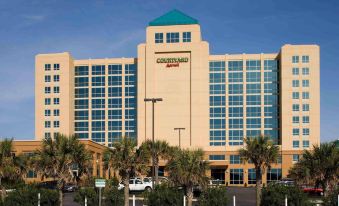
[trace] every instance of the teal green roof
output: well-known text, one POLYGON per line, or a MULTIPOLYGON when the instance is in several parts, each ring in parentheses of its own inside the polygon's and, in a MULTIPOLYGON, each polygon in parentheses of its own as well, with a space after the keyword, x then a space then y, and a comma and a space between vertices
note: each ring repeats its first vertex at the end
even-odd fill
POLYGON ((160 26, 177 25, 181 25, 198 24, 198 20, 195 19, 175 9, 157 18, 150 22, 149 21, 149 26, 160 26))

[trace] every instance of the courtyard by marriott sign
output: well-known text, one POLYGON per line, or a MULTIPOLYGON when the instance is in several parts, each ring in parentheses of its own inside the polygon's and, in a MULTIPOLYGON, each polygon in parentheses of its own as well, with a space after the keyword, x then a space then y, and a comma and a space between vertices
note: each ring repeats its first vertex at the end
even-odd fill
POLYGON ((190 59, 186 57, 182 57, 180 58, 157 58, 156 62, 159 64, 166 64, 167 69, 168 68, 175 67, 179 67, 179 64, 182 63, 187 63, 189 60, 190 59))

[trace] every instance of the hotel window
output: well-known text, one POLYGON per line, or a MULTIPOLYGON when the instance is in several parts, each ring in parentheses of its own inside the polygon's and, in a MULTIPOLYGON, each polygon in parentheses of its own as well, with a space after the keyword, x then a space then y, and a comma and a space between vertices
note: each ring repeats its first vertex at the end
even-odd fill
POLYGON ((89 78, 87 77, 75 77, 75 87, 87 87, 89 83, 89 78))
POLYGON ((88 92, 89 94, 88 88, 76 88, 75 91, 75 98, 87 98, 88 96, 88 92))
POLYGON ((54 115, 55 116, 59 116, 60 114, 60 113, 59 109, 56 109, 53 111, 54 115))
POLYGON ((122 84, 122 76, 109 76, 108 79, 108 85, 111 86, 121 86, 122 84))
POLYGON ((227 120, 223 119, 210 119, 210 129, 225 129, 226 122, 225 121, 227 120))
POLYGON ((86 111, 75 111, 75 112, 74 116, 75 120, 88 120, 89 113, 86 109, 86 111))
POLYGON ((295 75, 299 75, 299 68, 293 68, 292 70, 292 74, 295 75))
POLYGON ((302 80, 302 83, 303 87, 309 87, 309 80, 302 80))
POLYGON ((166 33, 166 42, 169 43, 175 43, 179 42, 179 32, 172 32, 170 33, 166 33))
POLYGON ((49 121, 45 121, 45 128, 50 128, 51 126, 51 122, 49 121))
POLYGON ((53 124, 54 128, 59 128, 59 121, 54 121, 53 124))
POLYGON ((292 94, 292 98, 295 99, 299 99, 299 92, 293 92, 292 94))
POLYGON ((292 133, 293 131, 293 136, 298 136, 299 134, 299 129, 297 128, 293 128, 292 133))
POLYGON ((240 159, 240 155, 230 155, 230 164, 240 164, 241 163, 240 159))
MULTIPOLYGON (((264 121, 264 127, 267 128, 278 128, 278 122, 276 118, 265 118, 264 121)), ((260 128, 259 126, 258 128, 260 128)))
POLYGON ((243 145, 243 140, 244 136, 243 134, 243 130, 229 130, 229 144, 230 146, 234 146, 243 145))
POLYGON ((108 73, 113 75, 117 74, 115 75, 118 75, 122 74, 122 65, 120 64, 117 64, 113 65, 108 65, 108 73))
POLYGON ((303 140, 303 148, 309 148, 309 140, 303 140))
POLYGON ((264 72, 264 81, 267 82, 277 82, 278 80, 278 76, 277 72, 264 72))
POLYGON ((292 110, 295 111, 299 111, 299 105, 297 104, 293 104, 292 106, 292 110))
POLYGON ((228 70, 231 71, 242 71, 243 69, 243 61, 229 61, 228 64, 228 70))
POLYGON ((191 42, 191 32, 183 32, 183 42, 191 42))
POLYGON ((105 142, 105 133, 103 132, 94 132, 96 133, 92 133, 92 140, 96 142, 105 142))
POLYGON ((282 177, 282 171, 281 169, 271 168, 273 169, 270 169, 267 171, 267 175, 266 180, 267 178, 267 183, 279 181, 282 177))
MULTIPOLYGON (((105 88, 92 88, 92 97, 105 97, 105 88)), ((111 88, 110 88, 108 89, 113 89, 111 88)))
POLYGON ((228 91, 229 89, 229 94, 242 94, 243 92, 243 84, 229 84, 229 86, 228 91))
POLYGON ((94 76, 96 77, 92 77, 92 86, 105 86, 105 77, 103 76, 94 76))
POLYGON ((88 139, 88 133, 77 133, 79 134, 75 134, 77 135, 79 139, 88 139))
POLYGON ((309 92, 302 92, 302 98, 305 99, 309 99, 309 92))
MULTIPOLYGON (((254 119, 250 118, 252 119, 246 119, 246 124, 247 128, 261 128, 261 119, 259 118, 252 118, 254 119)), ((265 118, 265 122, 266 124, 266 120, 265 118)))
POLYGON ((120 141, 122 136, 121 132, 109 132, 108 135, 108 142, 110 142, 109 144, 109 148, 110 147, 114 146, 111 144, 118 141, 120 141))
POLYGON ((295 87, 299 87, 299 80, 293 80, 292 82, 292 86, 295 87))
POLYGON ((50 116, 51 114, 51 110, 45 110, 45 116, 50 116))
POLYGON ((261 64, 260 60, 247 60, 246 63, 246 70, 249 71, 260 71, 261 65, 261 64))
POLYGON ((309 123, 309 116, 304 116, 302 117, 303 119, 303 123, 309 123))
POLYGON ((53 78, 54 78, 54 82, 59 82, 60 78, 60 76, 58 75, 54 75, 53 78))
POLYGON ((259 95, 246 95, 246 104, 249 105, 260 105, 261 103, 261 96, 259 95))
POLYGON ((108 110, 108 119, 112 120, 113 119, 122 119, 122 110, 108 110))
POLYGON ((98 108, 105 108, 105 99, 92 99, 92 107, 93 109, 98 108))
POLYGON ((225 160, 225 155, 209 155, 209 160, 225 160))
POLYGON ((299 63, 299 56, 292 56, 292 63, 299 63))
MULTIPOLYGON (((261 85, 259 84, 246 84, 246 93, 249 94, 260 93, 261 91, 261 85)), ((266 84, 265 85, 266 87, 266 84)))
POLYGON ((116 98, 112 99, 108 99, 108 108, 114 108, 121 109, 122 105, 122 99, 120 98, 116 98))
POLYGON ((293 163, 295 163, 299 161, 299 155, 297 154, 293 154, 292 159, 293 163))
POLYGON ((229 96, 229 101, 228 99, 229 106, 239 106, 243 105, 243 96, 229 96))
POLYGON ((122 95, 122 88, 120 87, 109 87, 108 90, 108 96, 111 97, 118 97, 122 95))
POLYGON ((303 134, 304 136, 308 136, 310 133, 310 129, 308 128, 303 128, 303 134))
POLYGON ((250 168, 252 169, 248 169, 248 184, 256 184, 256 172, 254 168, 250 168))
POLYGON ((229 128, 232 129, 242 129, 243 127, 243 119, 229 119, 229 128))
POLYGON ((47 94, 51 93, 51 87, 45 87, 45 94, 47 94))
POLYGON ((75 131, 88 131, 88 122, 75 122, 75 131))
POLYGON ((60 88, 57 86, 53 88, 54 92, 55 93, 59 93, 60 92, 60 88))
POLYGON ((117 131, 122 130, 122 121, 109 121, 108 124, 108 130, 113 131, 111 130, 117 131))
POLYGON ((264 105, 277 105, 278 103, 278 96, 276 95, 264 95, 264 105))
POLYGON ((50 75, 46 75, 45 78, 45 82, 51 82, 51 76, 50 75))
POLYGON ((88 104, 89 106, 88 99, 78 99, 80 100, 75 100, 75 109, 88 109, 88 104))
POLYGON ((309 68, 307 67, 303 68, 302 69, 302 74, 305 75, 309 75, 309 68))
POLYGON ((45 64, 45 71, 50 71, 51 69, 51 64, 45 64))
POLYGON ((54 64, 54 70, 59 70, 60 68, 60 64, 54 64))
POLYGON ((26 173, 26 178, 37 178, 37 173, 33 170, 28 170, 27 175, 26 173))
MULTIPOLYGON (((232 117, 243 117, 243 107, 229 107, 229 115, 227 116, 232 117)), ((213 109, 213 117, 225 117, 225 108, 210 108, 213 109), (222 114, 222 116, 219 115, 222 114)))
POLYGON ((45 98, 45 105, 50 105, 51 103, 51 99, 49 98, 45 98))
POLYGON ((303 111, 309 111, 309 104, 304 104, 302 105, 303 111))
POLYGON ((92 121, 92 131, 105 131, 105 121, 92 121))
POLYGON ((92 75, 105 75, 105 65, 93 65, 92 68, 92 75))
POLYGON ((299 123, 299 116, 293 116, 293 117, 292 120, 293 118, 293 123, 299 123))
POLYGON ((155 43, 163 43, 163 33, 155 33, 155 43))
POLYGON ((51 138, 51 133, 49 132, 45 132, 44 136, 46 140, 47 139, 51 138))
MULTIPOLYGON (((249 82, 260 82, 261 80, 261 73, 259 72, 246 72, 246 81, 249 82)), ((268 73, 270 72, 266 72, 264 73, 268 73)))
POLYGON ((309 63, 309 56, 305 55, 306 56, 302 56, 302 63, 309 63))
POLYGON ((88 75, 89 73, 89 67, 87 66, 75 66, 75 76, 79 76, 88 75))
POLYGON ((233 72, 235 73, 230 73, 228 74, 228 78, 229 82, 243 82, 243 73, 241 72, 233 72))
POLYGON ((293 143, 293 148, 299 148, 299 141, 298 140, 294 140, 293 143))
POLYGON ((105 118, 105 110, 92 110, 92 120, 104 120, 105 118))
POLYGON ((54 105, 59 105, 59 102, 60 104, 59 98, 54 98, 53 101, 54 105))
POLYGON ((230 169, 230 184, 243 184, 243 169, 230 169))

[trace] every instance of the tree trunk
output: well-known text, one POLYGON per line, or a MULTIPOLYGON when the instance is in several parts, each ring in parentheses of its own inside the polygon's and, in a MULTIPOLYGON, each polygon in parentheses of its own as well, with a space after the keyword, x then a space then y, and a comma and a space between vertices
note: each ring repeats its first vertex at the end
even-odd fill
POLYGON ((192 206, 193 194, 193 186, 187 186, 186 188, 187 202, 187 206, 192 206))
POLYGON ((260 206, 261 202, 261 191, 262 181, 262 177, 261 170, 260 169, 256 169, 256 206, 260 206))
POLYGON ((124 181, 124 206, 129 206, 129 178, 125 178, 124 181))
POLYGON ((2 179, 0 176, 0 183, 1 197, 2 202, 4 202, 5 196, 5 188, 2 187, 2 179))
POLYGON ((58 205, 63 206, 63 194, 62 189, 59 189, 59 200, 60 204, 58 205))
POLYGON ((158 170, 159 172, 159 160, 158 162, 157 158, 155 158, 155 164, 154 162, 155 168, 155 185, 158 185, 159 183, 158 170))

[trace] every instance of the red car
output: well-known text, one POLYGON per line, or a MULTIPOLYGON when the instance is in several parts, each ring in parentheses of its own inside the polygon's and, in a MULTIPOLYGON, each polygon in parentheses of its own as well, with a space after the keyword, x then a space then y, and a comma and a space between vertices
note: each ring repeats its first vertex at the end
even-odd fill
POLYGON ((322 196, 323 194, 323 189, 319 188, 317 188, 310 186, 304 186, 303 189, 304 193, 307 193, 313 195, 317 195, 322 196))

